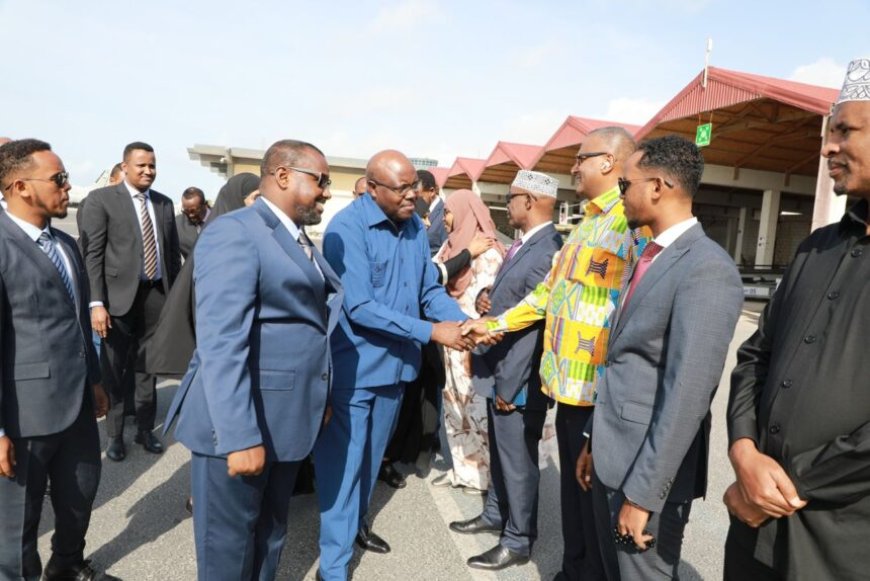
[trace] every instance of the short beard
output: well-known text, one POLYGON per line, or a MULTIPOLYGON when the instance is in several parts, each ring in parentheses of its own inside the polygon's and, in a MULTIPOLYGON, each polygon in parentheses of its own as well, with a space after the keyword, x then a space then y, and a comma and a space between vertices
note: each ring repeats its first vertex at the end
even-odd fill
POLYGON ((641 226, 637 220, 635 219, 629 219, 627 222, 628 227, 633 230, 638 228, 641 226))
POLYGON ((300 219, 303 225, 309 226, 319 224, 322 220, 322 215, 317 212, 316 206, 312 208, 299 208, 298 210, 300 219))
POLYGON ((844 184, 838 184, 840 185, 835 184, 833 188, 834 193, 839 196, 847 195, 849 193, 848 192, 844 184))

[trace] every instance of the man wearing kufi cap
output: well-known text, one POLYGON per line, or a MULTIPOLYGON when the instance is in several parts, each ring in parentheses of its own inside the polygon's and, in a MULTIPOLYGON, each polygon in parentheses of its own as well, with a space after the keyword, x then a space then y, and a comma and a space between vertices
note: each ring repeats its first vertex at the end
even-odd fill
POLYGON ((870 59, 857 59, 849 65, 844 86, 831 116, 822 150, 836 194, 860 198, 837 223, 818 229, 802 242, 779 287, 760 318, 758 330, 739 348, 728 407, 729 455, 737 477, 724 496, 732 519, 725 550, 725 579, 763 581, 768 579, 849 581, 868 578, 870 570, 870 362, 867 349, 870 344, 870 59))
MULTIPOLYGON (((465 534, 492 529, 501 533, 499 543, 490 550, 469 559, 468 564, 474 568, 493 570, 527 562, 537 534, 537 515, 539 482, 538 447, 550 401, 542 392, 539 371, 543 345, 543 320, 519 332, 510 334, 501 342, 473 355, 472 362, 474 389, 487 397, 488 430, 491 462, 491 476, 486 504, 481 515, 470 520, 451 523, 451 530, 465 534)), ((498 316, 524 298, 547 276, 554 254, 562 247, 562 240, 552 222, 559 181, 543 173, 521 170, 511 185, 506 202, 508 219, 511 226, 522 231, 522 236, 513 243, 491 287, 480 292, 476 305, 478 313, 498 316)))

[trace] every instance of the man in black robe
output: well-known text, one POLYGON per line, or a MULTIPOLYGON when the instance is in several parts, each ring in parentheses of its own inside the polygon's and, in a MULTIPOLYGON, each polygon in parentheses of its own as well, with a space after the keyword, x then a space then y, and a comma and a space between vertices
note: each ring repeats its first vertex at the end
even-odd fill
POLYGON ((737 478, 724 495, 732 519, 725 550, 725 580, 764 581, 769 579, 849 581, 868 578, 870 571, 870 363, 870 119, 870 58, 851 62, 846 82, 831 118, 822 152, 837 194, 860 198, 839 222, 817 230, 802 243, 779 288, 760 319, 758 331, 740 347, 733 376, 728 412, 729 454, 737 478))

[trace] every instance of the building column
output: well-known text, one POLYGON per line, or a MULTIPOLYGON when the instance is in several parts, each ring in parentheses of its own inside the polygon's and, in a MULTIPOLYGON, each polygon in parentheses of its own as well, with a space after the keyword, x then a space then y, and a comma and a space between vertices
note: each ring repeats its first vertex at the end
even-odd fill
POLYGON ((481 190, 478 184, 478 182, 473 180, 471 183, 471 189, 479 198, 481 195, 481 190))
POLYGON ((735 246, 733 250, 733 259, 738 266, 742 265, 742 255, 744 244, 744 237, 749 211, 748 207, 740 207, 739 216, 737 223, 737 229, 735 239, 735 246))
MULTIPOLYGON (((812 231, 838 221, 845 212, 847 200, 846 195, 840 196, 836 195, 833 190, 833 182, 828 173, 827 160, 820 155, 811 228, 812 231)), ((823 122, 822 137, 824 142, 829 117, 825 117, 823 122)))
POLYGON ((755 266, 771 266, 773 261, 777 223, 779 215, 781 192, 778 190, 765 190, 763 196, 755 261, 755 266))

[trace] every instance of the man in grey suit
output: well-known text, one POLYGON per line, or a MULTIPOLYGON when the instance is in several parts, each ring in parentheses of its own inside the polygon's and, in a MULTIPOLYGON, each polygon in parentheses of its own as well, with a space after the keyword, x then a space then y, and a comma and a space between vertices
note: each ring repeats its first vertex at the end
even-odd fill
POLYGON ((178 233, 180 251, 184 260, 187 260, 192 251, 198 237, 205 225, 211 211, 203 191, 196 187, 188 187, 182 194, 181 202, 182 212, 176 218, 176 226, 178 233))
POLYGON ((135 377, 135 403, 138 432, 134 440, 150 453, 161 453, 164 447, 152 432, 156 413, 156 378, 144 372, 145 352, 148 342, 156 327, 165 298, 180 268, 181 259, 172 201, 167 197, 151 189, 156 173, 156 159, 153 148, 146 143, 135 142, 125 146, 122 167, 126 176, 121 184, 95 190, 89 194, 82 221, 83 235, 87 237, 85 256, 91 291, 91 321, 94 329, 104 340, 100 356, 103 377, 110 397, 110 407, 106 424, 109 441, 106 454, 110 460, 121 461, 127 456, 123 438, 124 414, 124 374, 132 351, 136 354, 135 377))
MULTIPOLYGON (((594 474, 593 491, 596 522, 608 579, 641 580, 677 575, 683 534, 693 499, 705 494, 710 423, 710 404, 717 388, 743 300, 741 279, 732 260, 721 247, 708 238, 692 213, 692 200, 699 187, 704 164, 697 146, 681 137, 668 136, 643 142, 628 161, 619 183, 629 227, 649 226, 655 237, 643 251, 626 289, 609 342, 605 375, 598 393, 590 434, 594 474)), ((587 474, 578 474, 584 487, 589 485, 587 474)))
POLYGON ((104 416, 109 403, 100 383, 100 373, 88 315, 88 284, 82 261, 73 238, 50 226, 50 220, 67 216, 70 185, 62 162, 46 142, 28 138, 0 146, 0 185, 8 202, 8 209, 0 215, 0 438, 0 579, 37 580, 43 572, 37 549, 40 516, 48 479, 52 482, 50 495, 55 516, 52 555, 44 571, 44 580, 74 579, 83 581, 112 578, 95 572, 83 558, 86 534, 101 472, 99 439, 95 417, 104 416))
MULTIPOLYGON (((539 483, 538 450, 547 410, 552 401, 541 391, 540 363, 543 349, 544 320, 540 320, 524 330, 509 334, 498 344, 478 351, 472 357, 474 389, 488 397, 488 425, 491 465, 491 478, 486 503, 482 514, 470 520, 451 523, 450 528, 456 532, 469 533, 490 530, 501 532, 501 538, 495 547, 468 560, 468 565, 473 568, 495 570, 527 562, 537 534, 537 516, 539 483)), ((531 292, 549 273, 554 255, 562 247, 562 239, 552 222, 559 181, 543 173, 520 170, 507 193, 507 214, 510 225, 524 233, 513 243, 491 287, 481 292, 476 301, 477 312, 497 316, 515 305, 531 292)))

